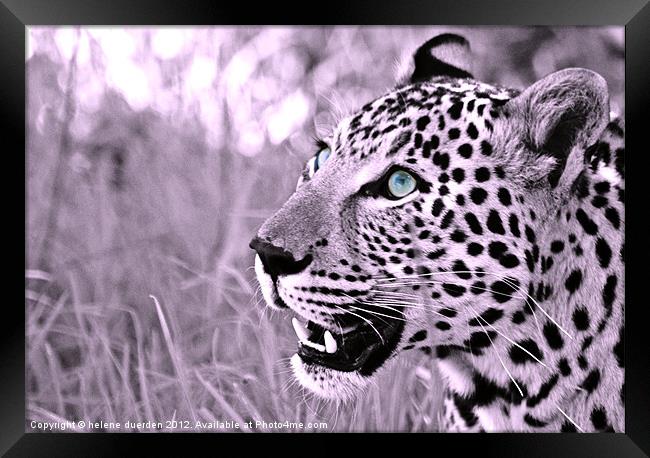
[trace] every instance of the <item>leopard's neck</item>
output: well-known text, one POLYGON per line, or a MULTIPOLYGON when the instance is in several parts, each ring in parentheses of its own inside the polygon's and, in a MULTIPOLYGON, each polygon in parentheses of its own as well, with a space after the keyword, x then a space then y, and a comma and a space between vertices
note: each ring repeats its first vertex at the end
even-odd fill
POLYGON ((536 215, 538 229, 531 244, 528 262, 531 273, 530 281, 522 287, 527 293, 519 308, 509 317, 510 323, 502 326, 491 350, 479 355, 464 355, 441 362, 441 371, 456 371, 455 379, 464 378, 467 385, 460 390, 474 406, 480 427, 489 430, 577 430, 590 431, 623 430, 624 418, 623 401, 624 235, 623 176, 611 172, 614 160, 611 153, 608 161, 602 157, 595 158, 590 168, 578 177, 575 184, 575 198, 548 215, 536 215))

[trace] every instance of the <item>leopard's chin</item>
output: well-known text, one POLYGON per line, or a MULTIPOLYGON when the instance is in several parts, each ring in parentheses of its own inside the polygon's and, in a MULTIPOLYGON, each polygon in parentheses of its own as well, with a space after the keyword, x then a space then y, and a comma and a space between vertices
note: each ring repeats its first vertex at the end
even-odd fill
POLYGON ((351 372, 344 372, 333 369, 314 363, 305 362, 297 352, 291 357, 290 362, 293 373, 296 379, 302 386, 322 399, 339 402, 347 402, 353 399, 366 388, 370 381, 370 377, 362 375, 355 371, 351 372))

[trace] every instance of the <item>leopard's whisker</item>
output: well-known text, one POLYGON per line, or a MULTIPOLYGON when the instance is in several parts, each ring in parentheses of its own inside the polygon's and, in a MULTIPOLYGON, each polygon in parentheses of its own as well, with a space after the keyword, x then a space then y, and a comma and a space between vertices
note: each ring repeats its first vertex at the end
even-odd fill
POLYGON ((405 308, 412 308, 422 310, 430 310, 423 304, 406 302, 401 300, 402 299, 395 300, 388 298, 375 298, 373 296, 371 300, 361 300, 357 298, 354 298, 346 294, 343 295, 358 303, 364 305, 376 306, 380 307, 387 308, 403 315, 405 314, 401 311, 392 307, 388 307, 387 305, 393 305, 405 308))
POLYGON ((442 309, 446 306, 424 303, 420 301, 415 302, 413 301, 419 298, 419 296, 415 296, 408 298, 404 298, 382 297, 379 295, 372 297, 371 301, 364 301, 361 303, 372 304, 390 304, 401 307, 406 308, 410 308, 427 311, 432 311, 442 309))
POLYGON ((558 403, 553 402, 558 411, 569 421, 582 433, 584 433, 584 429, 580 427, 575 420, 574 420, 560 408, 557 404, 558 403))
MULTIPOLYGON (((507 275, 486 271, 478 271, 466 270, 464 271, 449 271, 415 275, 410 277, 408 276, 400 277, 405 280, 413 279, 426 276, 465 273, 478 273, 491 275, 496 277, 503 281, 511 287, 516 288, 518 292, 525 294, 528 299, 516 297, 520 299, 524 299, 534 315, 534 310, 527 302, 529 298, 541 312, 568 337, 572 340, 575 338, 559 323, 529 294, 520 286, 514 284, 507 275)), ((420 285, 448 283, 450 282, 436 282, 433 280, 424 281, 419 280, 415 281, 407 281, 399 283, 394 282, 389 285, 395 287, 420 285)), ((501 295, 507 295, 504 293, 498 292, 488 289, 477 287, 473 288, 501 295)), ((542 332, 539 323, 535 317, 538 330, 542 332)), ((386 285, 376 285, 380 287, 386 285)))
MULTIPOLYGON (((422 295, 413 294, 415 293, 410 293, 403 291, 397 291, 385 290, 381 289, 383 290, 375 290, 385 294, 390 294, 398 296, 415 296, 419 297, 422 295)), ((371 291, 373 291, 372 288, 371 291)))
POLYGON ((404 315, 404 312, 394 307, 390 307, 390 305, 401 306, 400 304, 391 302, 374 302, 364 301, 360 301, 357 303, 364 305, 372 306, 382 308, 388 309, 397 313, 404 315))
MULTIPOLYGON (((436 310, 436 307, 427 307, 426 304, 407 303, 403 302, 381 302, 384 304, 389 304, 402 307, 412 308, 418 310, 422 310, 428 312, 432 312, 437 315, 447 318, 447 317, 436 310)), ((368 304, 371 305, 381 306, 382 305, 376 304, 368 304)), ((439 307, 442 308, 444 307, 439 307)))
MULTIPOLYGON (((481 316, 475 316, 481 327, 483 327, 481 323, 479 322, 483 321, 485 323, 505 338, 511 342, 513 342, 511 340, 506 338, 506 336, 502 334, 499 330, 488 322, 481 316)), ((581 387, 576 385, 577 386, 573 386, 573 388, 583 392, 586 390, 585 389, 581 387)), ((540 362, 542 361, 537 360, 537 362, 541 364, 543 366, 550 371, 552 371, 553 370, 544 364, 540 362)), ((469 307, 476 312, 470 305, 469 307)), ((518 347, 524 350, 526 350, 521 347, 518 347)), ((526 352, 529 354, 531 353, 526 352)))
MULTIPOLYGON (((572 340, 575 338, 566 330, 552 317, 547 313, 545 309, 541 307, 539 303, 529 294, 522 288, 520 286, 519 290, 523 292, 529 299, 533 301, 537 308, 542 311, 543 314, 554 324, 568 337, 572 340)), ((504 277, 503 280, 509 284, 509 281, 507 277, 504 277)), ((535 312, 534 311, 531 306, 531 311, 535 312)), ((526 299, 527 306, 529 305, 526 299)), ((539 324, 538 329, 539 331, 539 324)))
POLYGON ((422 274, 397 275, 385 276, 372 276, 373 279, 381 282, 384 281, 391 281, 396 279, 405 280, 411 279, 415 279, 437 275, 439 275, 465 273, 479 274, 488 272, 481 270, 455 270, 451 271, 430 272, 422 274))
POLYGON ((365 308, 353 306, 351 304, 349 307, 353 308, 356 310, 362 311, 376 316, 383 317, 400 321, 406 321, 405 319, 384 314, 374 311, 369 310, 365 308))
POLYGON ((471 309, 474 316, 477 320, 483 331, 489 339, 491 346, 494 350, 494 352, 505 371, 519 392, 523 399, 524 395, 523 392, 519 385, 514 378, 511 373, 506 366, 501 357, 489 334, 483 325, 480 321, 481 318, 477 313, 475 309, 469 305, 470 309, 471 309))
MULTIPOLYGON (((464 270, 460 271, 452 271, 434 272, 423 274, 418 274, 407 276, 396 276, 391 278, 406 280, 432 276, 435 275, 460 274, 486 274, 496 277, 505 282, 512 288, 513 284, 507 275, 494 272, 481 270, 464 270)), ((544 315, 563 332, 566 336, 572 340, 575 338, 559 323, 529 294, 522 287, 517 287, 518 290, 527 296, 544 315)), ((401 283, 393 282, 390 286, 410 286, 423 283, 411 282, 407 282, 401 283)), ((390 277, 372 277, 377 280, 385 282, 388 282, 390 277)))
POLYGON ((369 305, 376 304, 380 304, 384 303, 387 304, 392 304, 404 307, 405 308, 412 308, 422 310, 427 310, 427 308, 424 304, 411 302, 407 301, 403 299, 383 298, 372 298, 372 302, 365 301, 361 303, 371 304, 369 305))
POLYGON ((333 306, 339 309, 345 313, 348 313, 361 319, 369 325, 375 332, 379 337, 383 344, 385 344, 384 340, 382 336, 374 326, 370 320, 343 308, 335 304, 333 306))
POLYGON ((488 322, 483 318, 479 316, 478 318, 484 322, 488 326, 504 338, 509 342, 517 347, 523 351, 544 367, 550 370, 550 368, 538 358, 534 355, 528 350, 518 343, 508 337, 498 329, 488 322))
MULTIPOLYGON (((343 295, 353 300, 356 303, 364 305, 377 306, 382 307, 380 305, 372 303, 372 302, 360 300, 361 299, 354 298, 346 294, 343 295)), ((401 314, 403 315, 405 314, 401 311, 392 307, 385 306, 382 308, 386 308, 401 314)), ((397 305, 399 304, 394 304, 397 305)))
MULTIPOLYGON (((521 296, 514 296, 513 294, 509 294, 498 291, 493 290, 489 288, 485 288, 473 286, 474 289, 489 292, 496 295, 512 298, 523 299, 525 298, 521 296)), ((454 284, 460 286, 464 286, 457 283, 451 283, 447 281, 427 280, 416 284, 421 285, 431 285, 450 284, 454 284)))

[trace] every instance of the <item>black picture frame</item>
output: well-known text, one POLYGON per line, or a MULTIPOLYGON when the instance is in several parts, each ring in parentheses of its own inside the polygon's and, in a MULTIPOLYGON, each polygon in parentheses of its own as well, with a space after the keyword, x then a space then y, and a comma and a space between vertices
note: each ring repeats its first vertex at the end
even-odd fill
MULTIPOLYGON (((34 25, 208 25, 219 24, 335 24, 555 25, 625 25, 626 71, 626 207, 626 314, 625 365, 626 432, 622 434, 557 434, 417 435, 407 440, 425 440, 424 452, 414 444, 407 447, 414 453, 446 453, 452 450, 455 457, 473 453, 481 455, 543 457, 647 456, 650 452, 650 357, 648 351, 649 322, 646 318, 647 300, 644 296, 647 270, 644 215, 646 190, 643 175, 648 155, 646 124, 650 103, 650 11, 648 0, 573 0, 545 1, 515 0, 381 1, 331 1, 321 4, 266 2, 260 5, 191 0, 180 1, 160 0, 0 0, 1 59, 0 84, 5 170, 5 192, 6 224, 5 254, 11 257, 3 263, 10 268, 4 284, 17 298, 4 303, 1 338, 0 389, 0 451, 8 456, 97 456, 136 453, 153 454, 158 448, 172 454, 172 445, 181 441, 201 442, 215 453, 225 450, 223 441, 237 439, 238 435, 187 434, 177 435, 147 434, 47 434, 25 433, 25 355, 24 310, 19 305, 24 294, 23 283, 8 279, 25 275, 13 266, 26 256, 11 239, 20 237, 17 221, 24 217, 25 205, 15 191, 25 171, 25 162, 16 151, 25 146, 25 53, 26 27, 34 25)), ((366 443, 394 442, 394 435, 372 435, 371 440, 361 438, 366 443)), ((321 441, 329 449, 331 436, 311 435, 306 439, 321 441)), ((181 449, 184 455, 200 450, 192 445, 181 449)), ((261 440, 278 440, 282 435, 268 434, 261 440)), ((317 448, 312 443, 306 451, 317 448)))

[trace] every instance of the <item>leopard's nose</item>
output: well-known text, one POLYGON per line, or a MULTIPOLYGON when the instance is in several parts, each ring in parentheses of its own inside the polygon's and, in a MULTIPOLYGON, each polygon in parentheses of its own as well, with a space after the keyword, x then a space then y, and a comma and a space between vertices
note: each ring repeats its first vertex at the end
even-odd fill
POLYGON ((274 278, 281 276, 289 275, 298 273, 302 271, 311 263, 313 258, 311 254, 309 254, 297 261, 291 253, 256 236, 250 243, 249 247, 256 251, 260 258, 264 268, 265 272, 274 278))

